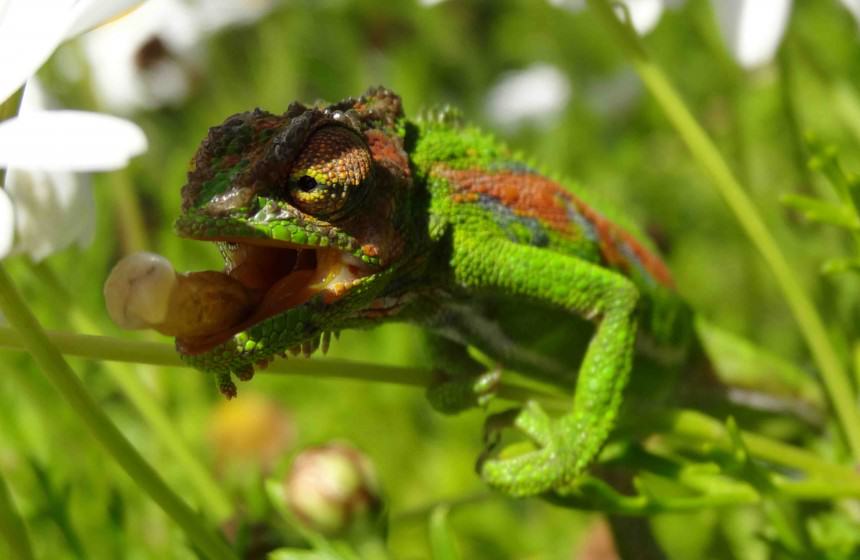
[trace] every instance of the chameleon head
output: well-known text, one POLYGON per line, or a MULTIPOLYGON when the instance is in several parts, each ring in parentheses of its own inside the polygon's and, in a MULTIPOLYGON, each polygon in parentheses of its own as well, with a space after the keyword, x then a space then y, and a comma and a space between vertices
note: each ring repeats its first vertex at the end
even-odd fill
MULTIPOLYGON (((399 97, 384 89, 375 87, 359 98, 350 98, 326 107, 293 103, 282 116, 257 109, 232 116, 211 129, 192 160, 186 185, 182 189, 182 213, 174 226, 181 237, 217 242, 226 263, 223 273, 193 273, 177 276, 184 281, 169 283, 171 295, 158 298, 167 314, 156 314, 164 321, 145 325, 176 336, 177 347, 186 360, 201 369, 244 376, 257 364, 289 349, 314 350, 324 333, 354 324, 383 289, 392 269, 400 261, 408 242, 401 201, 406 200, 411 183, 409 167, 398 129, 402 115, 399 97), (200 307, 195 300, 206 299, 205 321, 186 311, 180 318, 176 310, 200 307)), ((112 307, 127 308, 126 302, 112 307)))

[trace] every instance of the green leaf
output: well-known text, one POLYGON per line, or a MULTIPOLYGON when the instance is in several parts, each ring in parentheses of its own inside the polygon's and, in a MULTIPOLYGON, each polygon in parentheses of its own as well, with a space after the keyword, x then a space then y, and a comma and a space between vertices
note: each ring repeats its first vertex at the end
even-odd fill
POLYGON ((860 258, 854 257, 847 257, 843 258, 838 258, 830 259, 824 262, 821 267, 821 272, 825 274, 834 274, 843 273, 849 271, 856 271, 860 270, 860 258))
POLYGON ((843 169, 839 159, 837 146, 830 144, 826 144, 813 134, 807 134, 807 147, 812 155, 809 160, 808 165, 811 170, 818 172, 826 177, 856 220, 857 212, 860 207, 860 181, 856 175, 843 169))
POLYGON ((851 230, 860 230, 860 223, 851 208, 842 204, 834 203, 811 197, 795 194, 786 194, 781 197, 781 203, 802 212, 805 218, 810 221, 823 223, 851 230))
POLYGON ((453 534, 449 526, 447 517, 449 512, 449 507, 446 505, 439 505, 433 509, 429 517, 429 524, 428 524, 431 553, 432 560, 460 560, 461 556, 457 548, 453 534))

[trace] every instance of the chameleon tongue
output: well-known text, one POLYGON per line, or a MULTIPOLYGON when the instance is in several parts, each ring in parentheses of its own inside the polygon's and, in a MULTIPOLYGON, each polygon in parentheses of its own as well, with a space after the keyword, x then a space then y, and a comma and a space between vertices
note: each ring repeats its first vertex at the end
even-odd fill
POLYGON ((105 301, 111 319, 120 327, 128 329, 140 329, 151 328, 167 335, 179 337, 205 337, 221 332, 239 323, 251 313, 258 300, 253 291, 247 288, 239 281, 224 273, 208 271, 178 274, 164 257, 150 253, 137 253, 121 259, 111 272, 104 286, 105 301))

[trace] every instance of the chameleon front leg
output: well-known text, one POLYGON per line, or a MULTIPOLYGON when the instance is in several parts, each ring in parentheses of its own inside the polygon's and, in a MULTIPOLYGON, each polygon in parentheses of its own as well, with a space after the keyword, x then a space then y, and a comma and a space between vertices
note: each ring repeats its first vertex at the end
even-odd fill
POLYGON ((595 458, 608 437, 620 408, 622 396, 632 365, 632 355, 636 329, 635 312, 639 292, 630 280, 618 273, 587 261, 530 246, 517 244, 502 238, 470 236, 468 232, 455 232, 452 262, 456 280, 465 287, 477 291, 502 292, 559 307, 597 322, 579 370, 572 410, 562 417, 550 419, 536 403, 530 403, 510 422, 529 437, 539 448, 513 457, 484 459, 479 470, 487 483, 512 495, 524 496, 537 494, 569 485, 581 475, 595 458))
POLYGON ((455 341, 435 333, 428 333, 428 346, 431 352, 436 379, 427 389, 427 398, 433 408, 445 414, 454 414, 478 406, 484 406, 495 394, 501 375, 499 369, 489 370, 469 355, 467 347, 455 341))

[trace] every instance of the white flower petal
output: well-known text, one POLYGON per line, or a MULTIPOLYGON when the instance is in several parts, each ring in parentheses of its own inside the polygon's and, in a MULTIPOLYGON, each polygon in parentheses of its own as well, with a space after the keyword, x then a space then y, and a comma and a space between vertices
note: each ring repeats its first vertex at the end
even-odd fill
POLYGON ((143 3, 146 0, 80 0, 76 3, 73 15, 74 23, 69 30, 67 34, 67 38, 71 38, 96 27, 101 24, 131 11, 137 6, 143 3))
POLYGON ((66 36, 73 21, 74 0, 9 0, 0 14, 0 102, 4 101, 26 82, 49 57, 66 36))
POLYGON ((197 62, 199 45, 202 33, 194 12, 183 2, 176 0, 151 0, 132 13, 116 21, 87 33, 82 39, 85 55, 91 70, 95 92, 101 104, 115 112, 127 114, 142 108, 152 109, 181 102, 190 92, 197 62))
POLYGON ((26 171, 11 168, 7 175, 6 187, 14 207, 16 236, 13 253, 18 254, 23 253, 38 261, 73 244, 84 245, 92 239, 91 233, 95 219, 95 205, 90 185, 86 177, 67 172, 26 171))
POLYGON ((857 22, 860 26, 860 0, 840 0, 841 4, 852 14, 857 22))
POLYGON ((49 109, 54 108, 53 100, 48 97, 38 78, 34 77, 29 79, 26 83, 19 109, 19 115, 49 109))
POLYGON ((633 26, 640 35, 648 34, 657 24, 663 12, 664 6, 662 0, 621 0, 627 9, 633 26))
POLYGON ((76 111, 39 111, 25 114, 0 123, 0 166, 28 169, 81 171, 99 171, 124 167, 130 158, 146 150, 147 142, 143 131, 132 122, 104 114, 76 111))
POLYGON ((712 4, 716 13, 720 30, 729 49, 735 58, 742 67, 750 69, 764 65, 772 60, 786 29, 792 5, 792 0, 714 0, 712 4))
POLYGON ((8 255, 12 247, 14 237, 15 225, 13 207, 11 200, 5 190, 0 189, 0 260, 8 255))
POLYGON ((526 121, 531 121, 541 126, 547 126, 563 111, 571 95, 571 86, 563 72, 550 64, 536 64, 524 70, 505 74, 488 92, 487 107, 489 118, 499 126, 514 127, 526 121))

